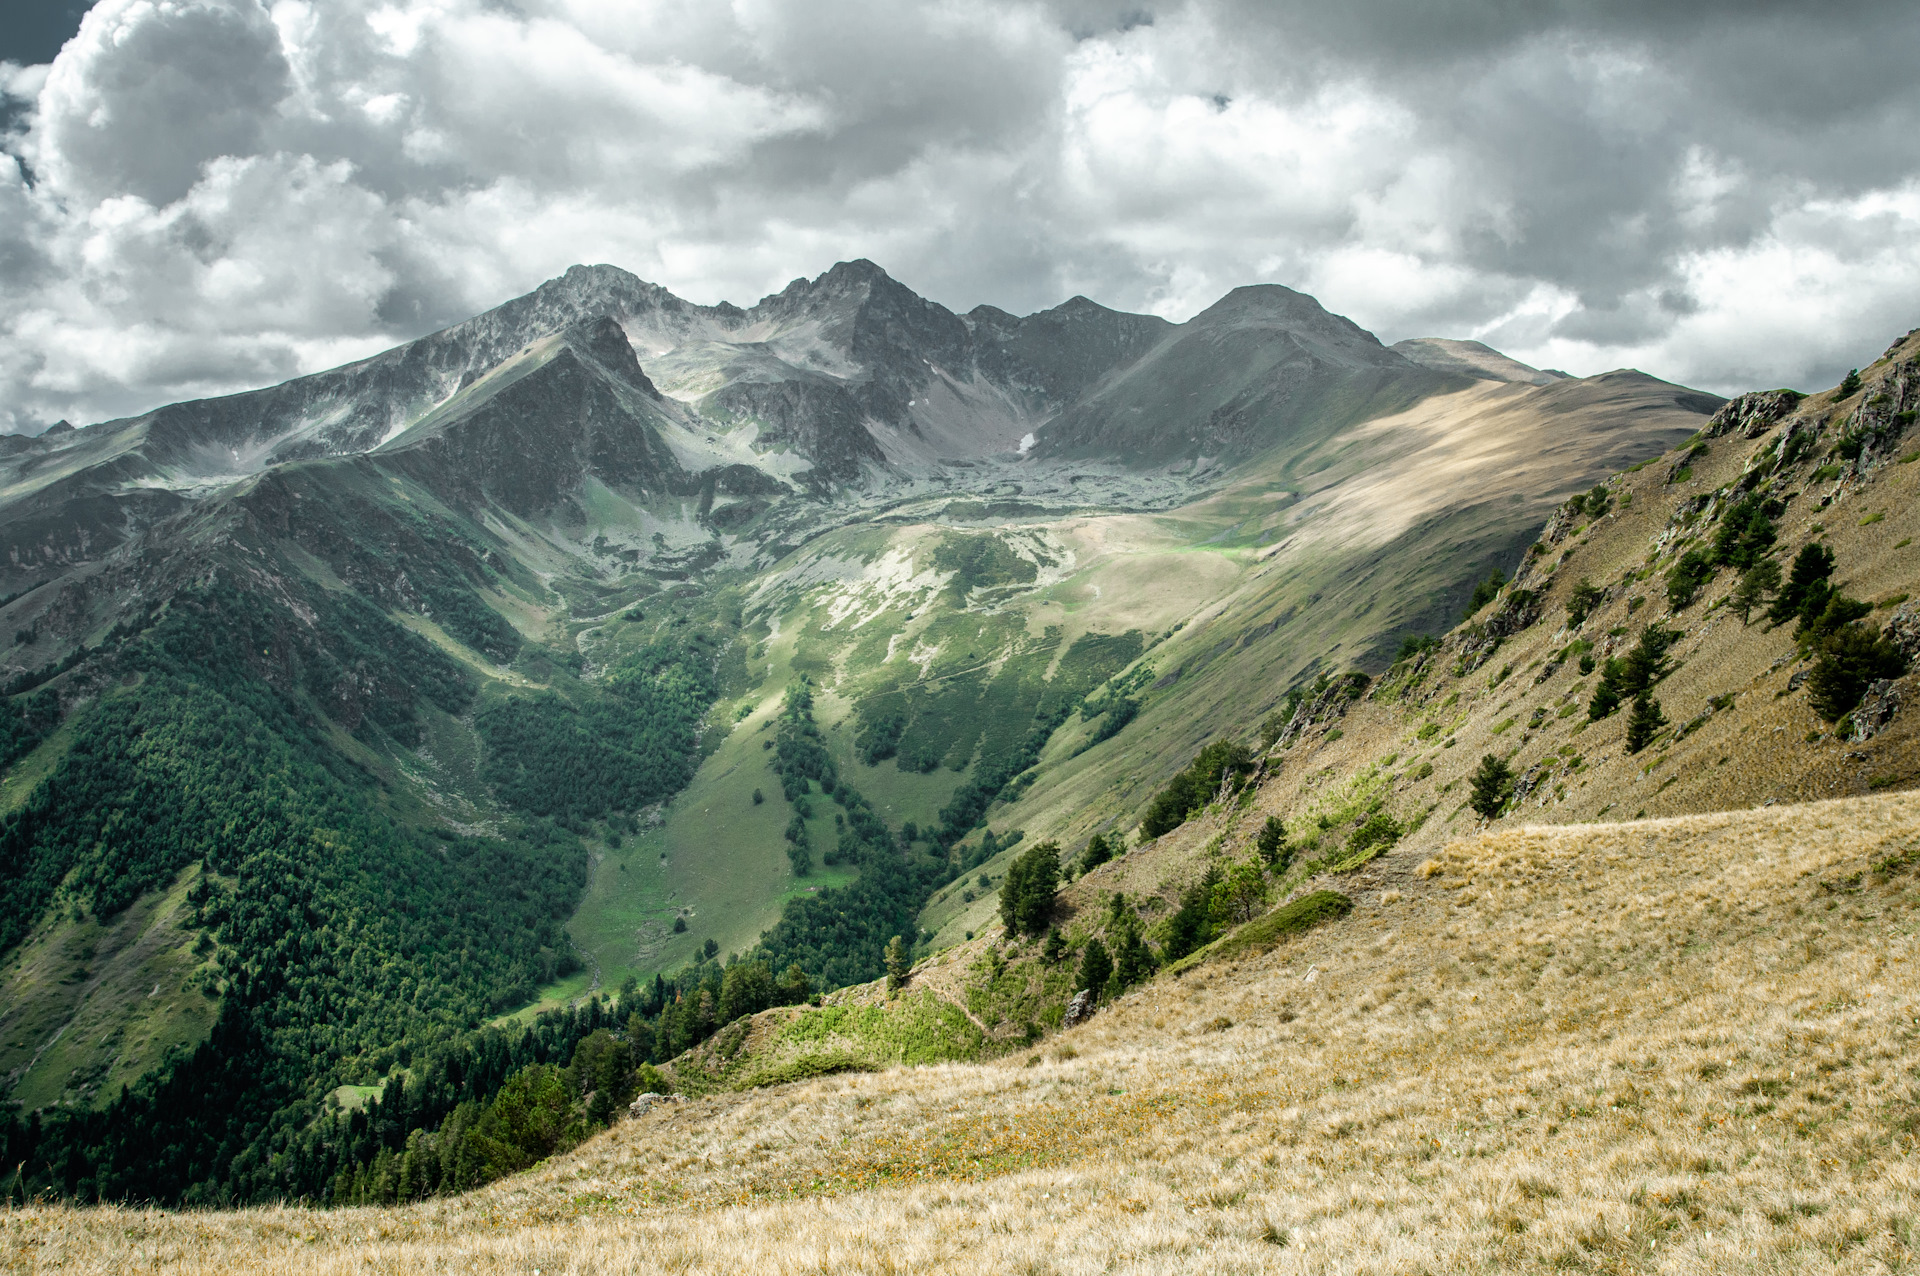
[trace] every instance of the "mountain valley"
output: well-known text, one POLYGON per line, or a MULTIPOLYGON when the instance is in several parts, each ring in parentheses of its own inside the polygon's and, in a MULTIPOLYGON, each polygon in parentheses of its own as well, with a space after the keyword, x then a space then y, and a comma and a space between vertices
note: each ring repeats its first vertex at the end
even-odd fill
MULTIPOLYGON (((1295 291, 1243 287, 1182 325, 1075 301, 1022 319, 985 307, 956 316, 858 261, 742 308, 693 306, 611 267, 580 267, 497 310, 367 361, 274 388, 9 443, 0 459, 9 704, 0 881, 7 898, 0 1059, 21 1122, 9 1136, 12 1193, 205 1204, 382 1199, 373 1162, 435 1137, 610 1033, 683 1094, 944 1060, 994 1070, 1057 1031, 1092 939, 1172 969, 1124 995, 1128 1005, 1184 975, 1285 948, 1288 902, 1333 895, 1362 911, 1310 932, 1344 936, 1472 840, 1475 767, 1504 758, 1507 822, 1650 819, 1906 787, 1915 769, 1898 689, 1874 691, 1884 724, 1809 717, 1805 687, 1824 640, 1734 618, 1737 563, 1709 553, 1733 509, 1785 568, 1805 545, 1827 546, 1841 592, 1905 635, 1911 470, 1899 451, 1916 393, 1910 337, 1843 392, 1719 399, 1627 370, 1582 379, 1528 368, 1471 341, 1381 342, 1295 291), (1593 690, 1649 626, 1675 629, 1655 661, 1665 718, 1632 754, 1620 740, 1630 707, 1588 718, 1593 690), (1059 954, 1004 931, 1004 884, 1045 844, 1060 844, 1059 954), (1249 861, 1271 815, 1286 853, 1176 953, 1169 929, 1211 864, 1210 891, 1249 861), (889 937, 901 936, 912 995, 886 995, 889 937), (238 1085, 249 1099, 208 1121, 208 1096, 238 1085), (1583 577, 1600 596, 1574 621, 1566 600, 1583 577), (1154 836, 1173 787, 1199 795, 1154 836)), ((506 1152, 463 1184, 522 1167, 506 1152)))

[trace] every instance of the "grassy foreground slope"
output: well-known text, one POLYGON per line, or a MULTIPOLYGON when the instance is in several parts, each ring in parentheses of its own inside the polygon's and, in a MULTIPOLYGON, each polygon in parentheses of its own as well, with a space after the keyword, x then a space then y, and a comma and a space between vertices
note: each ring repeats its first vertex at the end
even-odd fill
POLYGON ((1160 977, 1031 1056, 835 1077, 659 1107, 539 1169, 471 1195, 410 1208, 189 1214, 32 1206, 0 1216, 8 1253, 45 1271, 819 1271, 1882 1271, 1910 1265, 1915 1242, 1920 994, 1915 938, 1920 797, 1895 794, 1635 823, 1501 829, 1454 842, 1431 860, 1372 882, 1350 915, 1264 952, 1160 977))

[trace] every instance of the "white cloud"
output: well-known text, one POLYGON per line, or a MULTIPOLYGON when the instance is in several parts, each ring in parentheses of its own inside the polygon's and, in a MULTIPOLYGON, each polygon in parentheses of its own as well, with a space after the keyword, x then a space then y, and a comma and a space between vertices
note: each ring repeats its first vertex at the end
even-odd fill
POLYGON ((1830 380, 1916 321, 1920 91, 1899 61, 1920 23, 1905 6, 1544 6, 1519 20, 1508 7, 1379 0, 1109 4, 1102 0, 845 0, 829 5, 679 0, 101 0, 51 68, 0 67, 0 94, 32 104, 0 167, 0 429, 105 417, 315 369, 468 316, 581 261, 613 261, 697 300, 746 302, 847 256, 869 256, 946 305, 1035 309, 1082 291, 1105 303, 1185 318, 1237 284, 1268 280, 1303 288, 1391 340, 1410 335, 1476 335, 1526 359, 1585 373, 1625 364, 1715 389, 1830 380))

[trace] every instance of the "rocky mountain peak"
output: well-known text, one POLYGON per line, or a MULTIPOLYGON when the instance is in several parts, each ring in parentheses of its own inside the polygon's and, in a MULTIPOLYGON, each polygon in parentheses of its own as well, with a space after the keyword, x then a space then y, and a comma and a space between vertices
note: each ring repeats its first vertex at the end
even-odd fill
POLYGON ((592 358, 620 380, 656 400, 661 398, 660 393, 644 372, 623 327, 613 316, 605 314, 570 325, 565 334, 566 344, 592 358))

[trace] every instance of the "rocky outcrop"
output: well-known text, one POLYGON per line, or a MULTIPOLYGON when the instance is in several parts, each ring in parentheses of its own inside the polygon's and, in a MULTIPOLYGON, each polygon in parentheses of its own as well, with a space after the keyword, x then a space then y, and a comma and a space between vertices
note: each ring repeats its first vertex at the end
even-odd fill
POLYGON ((1364 694, 1371 681, 1368 675, 1358 672, 1350 673, 1330 679, 1315 692, 1300 702, 1275 741, 1273 748, 1282 749, 1290 746, 1304 736, 1309 728, 1344 716, 1350 706, 1364 694))
POLYGON ((1486 632, 1497 638, 1504 638, 1520 632, 1537 621, 1541 613, 1541 596, 1529 589, 1512 589, 1486 623, 1486 632))
POLYGON ((1840 433, 1839 448, 1841 455, 1851 460, 1853 474, 1858 475, 1893 458, 1906 431, 1920 413, 1920 357, 1894 366, 1883 373, 1867 390, 1840 433))
POLYGON ((1062 1020, 1062 1029, 1069 1029, 1090 1019, 1095 1012, 1095 1005, 1092 991, 1083 989, 1075 994, 1069 1002, 1062 1020))
POLYGON ((836 382, 820 378, 759 382, 734 382, 704 399, 703 409, 759 423, 761 445, 786 444, 812 461, 818 474, 844 484, 860 478, 864 464, 883 465, 886 458, 865 423, 866 414, 852 392, 836 382))
POLYGON ((1920 600, 1901 604, 1894 612, 1884 629, 1884 636, 1897 647, 1910 662, 1920 660, 1920 600))
POLYGON ((656 1105, 669 1104, 680 1101, 679 1096, 652 1092, 646 1092, 635 1097, 628 1106, 629 1117, 642 1117, 656 1105))
MULTIPOLYGON (((1458 653, 1454 668, 1455 676, 1464 676, 1476 670, 1490 658, 1501 642, 1500 636, 1491 632, 1485 624, 1469 625, 1458 632, 1457 645, 1458 653)), ((1455 641, 1450 635, 1449 642, 1455 641)))
POLYGON ((1727 401, 1711 418, 1702 432, 1705 437, 1712 438, 1733 434, 1749 439, 1758 438, 1796 407, 1803 397, 1796 390, 1784 390, 1747 392, 1727 401))
POLYGON ((1872 738, 1890 724, 1900 705, 1899 687, 1893 679, 1878 679, 1870 684, 1862 701, 1850 715, 1852 728, 1849 738, 1855 742, 1863 742, 1872 738))

